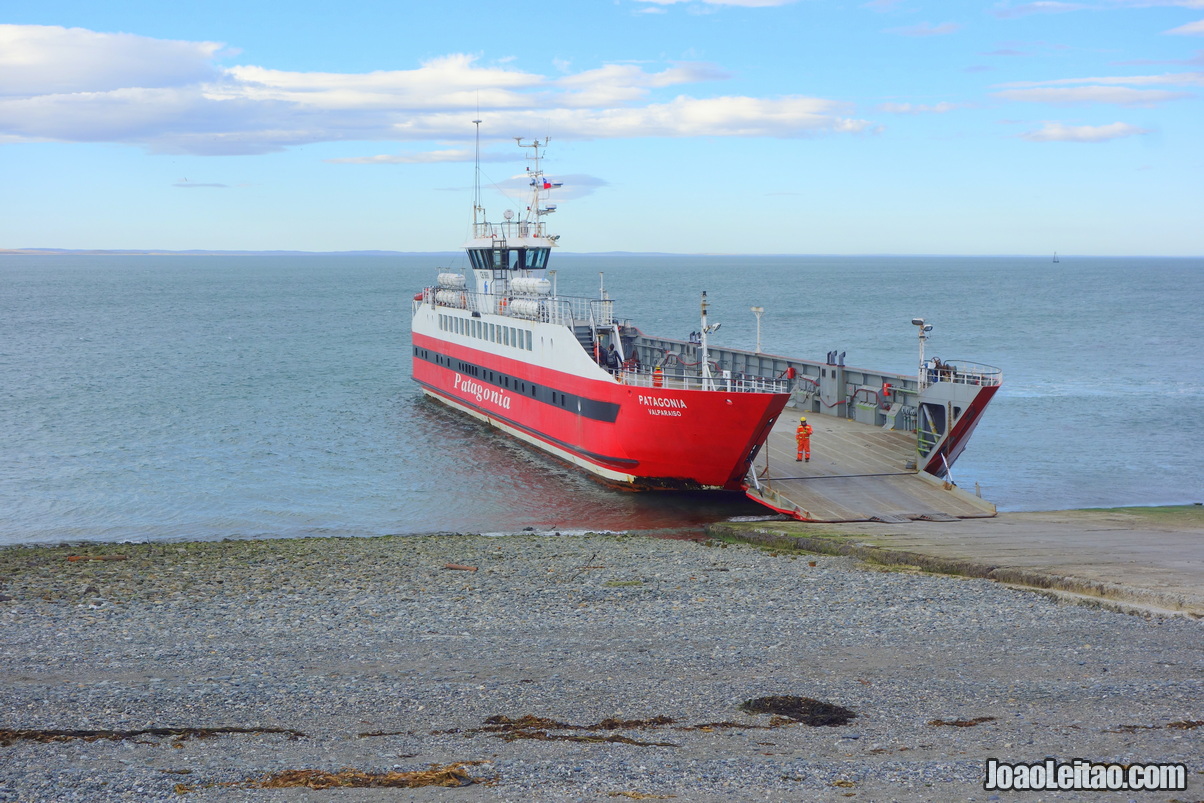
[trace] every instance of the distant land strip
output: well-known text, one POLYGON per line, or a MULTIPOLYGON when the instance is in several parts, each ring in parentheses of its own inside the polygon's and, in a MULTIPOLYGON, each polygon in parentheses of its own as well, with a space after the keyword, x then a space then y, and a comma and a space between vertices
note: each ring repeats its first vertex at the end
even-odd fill
MULTIPOLYGON (((130 255, 173 256, 368 256, 462 255, 462 251, 402 251, 380 250, 314 251, 292 250, 204 250, 198 249, 184 250, 146 249, 77 249, 31 248, 8 249, 0 248, 0 255, 89 255, 122 256, 130 255)), ((667 252, 644 252, 612 251, 608 252, 564 252, 573 256, 680 256, 684 255, 667 252)), ((693 253, 685 256, 699 256, 693 253)))
POLYGON ((258 255, 273 256, 303 256, 307 255, 324 256, 395 256, 432 253, 438 254, 459 252, 411 252, 376 250, 338 251, 323 252, 286 250, 245 251, 237 250, 177 250, 121 249, 114 250, 98 249, 76 249, 27 248, 23 249, 0 249, 0 255, 156 255, 160 256, 173 255, 254 256, 258 255))

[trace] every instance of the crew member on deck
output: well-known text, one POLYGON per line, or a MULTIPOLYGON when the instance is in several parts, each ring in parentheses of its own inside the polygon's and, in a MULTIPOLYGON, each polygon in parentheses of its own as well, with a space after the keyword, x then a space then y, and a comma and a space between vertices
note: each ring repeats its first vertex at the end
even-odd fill
POLYGON ((813 429, 807 422, 806 417, 801 417, 799 425, 796 431, 797 454, 796 458, 796 462, 804 460, 809 463, 810 455, 810 439, 813 429))

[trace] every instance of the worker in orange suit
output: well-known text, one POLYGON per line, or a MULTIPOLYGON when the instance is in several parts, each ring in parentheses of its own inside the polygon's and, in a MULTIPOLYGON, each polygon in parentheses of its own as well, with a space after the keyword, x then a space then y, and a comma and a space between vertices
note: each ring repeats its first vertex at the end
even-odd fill
POLYGON ((809 462, 810 456, 810 439, 813 429, 807 422, 806 417, 801 417, 799 425, 796 431, 797 454, 796 458, 796 462, 803 461, 809 462))

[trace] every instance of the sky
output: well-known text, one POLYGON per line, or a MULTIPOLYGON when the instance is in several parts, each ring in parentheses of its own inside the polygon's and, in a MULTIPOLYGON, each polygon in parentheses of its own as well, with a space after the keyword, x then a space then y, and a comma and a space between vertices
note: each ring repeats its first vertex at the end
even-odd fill
POLYGON ((544 169, 559 183, 549 223, 564 251, 779 254, 923 254, 1204 255, 1204 0, 958 0, 576 0, 560 3, 261 0, 41 0, 0 9, 0 248, 455 251, 467 237, 472 212, 475 125, 479 118, 483 204, 492 220, 524 205, 524 154, 513 138, 549 138, 544 169))

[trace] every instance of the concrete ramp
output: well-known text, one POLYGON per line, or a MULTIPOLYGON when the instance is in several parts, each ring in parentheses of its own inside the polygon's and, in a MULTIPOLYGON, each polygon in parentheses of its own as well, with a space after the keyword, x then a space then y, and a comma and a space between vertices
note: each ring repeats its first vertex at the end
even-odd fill
POLYGON ((891 431, 827 415, 807 415, 813 428, 811 461, 796 462, 795 432, 800 413, 787 408, 773 430, 756 463, 757 480, 746 487, 749 498, 801 520, 823 522, 878 521, 884 522, 925 521, 953 521, 958 519, 995 516, 995 507, 974 495, 915 470, 916 452, 914 435, 891 431))

